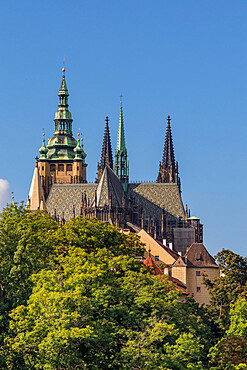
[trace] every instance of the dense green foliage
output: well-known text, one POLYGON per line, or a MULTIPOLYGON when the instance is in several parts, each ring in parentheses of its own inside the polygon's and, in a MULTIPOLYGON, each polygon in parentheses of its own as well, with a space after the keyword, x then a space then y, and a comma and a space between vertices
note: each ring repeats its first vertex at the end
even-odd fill
POLYGON ((247 257, 244 258, 232 252, 232 251, 224 249, 216 255, 216 259, 221 271, 221 278, 215 278, 212 282, 206 279, 206 284, 209 289, 211 298, 209 308, 208 308, 215 319, 225 331, 229 327, 230 319, 230 305, 235 302, 241 297, 247 295, 247 257))
POLYGON ((13 203, 3 211, 0 221, 0 326, 1 332, 0 369, 169 369, 173 370, 194 369, 247 369, 247 356, 246 352, 247 340, 247 304, 244 294, 246 287, 246 260, 225 250, 217 256, 225 275, 211 283, 207 281, 212 297, 209 307, 199 307, 191 297, 182 303, 180 297, 181 293, 164 277, 157 276, 133 257, 143 254, 143 247, 136 236, 122 233, 112 226, 95 220, 79 217, 72 220, 61 228, 46 212, 39 211, 32 213, 13 203), (233 281, 235 276, 238 282, 228 290, 229 281, 233 281), (227 292, 227 302, 218 292, 227 292))

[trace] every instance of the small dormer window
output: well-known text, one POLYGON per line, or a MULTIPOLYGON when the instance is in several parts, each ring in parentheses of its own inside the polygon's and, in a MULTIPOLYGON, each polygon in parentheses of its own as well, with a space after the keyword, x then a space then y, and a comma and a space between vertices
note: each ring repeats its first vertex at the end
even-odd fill
POLYGON ((196 256, 196 261, 199 262, 203 261, 202 254, 200 253, 201 254, 196 256))
POLYGON ((155 261, 159 261, 159 256, 155 256, 155 261))

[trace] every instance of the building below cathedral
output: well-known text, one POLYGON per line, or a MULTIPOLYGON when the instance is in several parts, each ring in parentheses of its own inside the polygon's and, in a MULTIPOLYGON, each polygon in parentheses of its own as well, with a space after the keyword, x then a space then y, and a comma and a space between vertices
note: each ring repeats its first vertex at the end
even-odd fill
MULTIPOLYGON (((72 129, 72 117, 69 110, 68 99, 69 95, 65 79, 65 69, 63 68, 62 82, 58 93, 59 101, 58 108, 54 120, 54 136, 45 143, 45 137, 43 133, 43 142, 39 151, 40 155, 37 159, 29 194, 27 207, 31 210, 46 209, 58 222, 62 224, 79 215, 86 217, 95 217, 101 221, 109 223, 123 230, 138 233, 143 238, 151 238, 153 244, 159 245, 159 254, 153 254, 152 248, 145 241, 146 249, 154 259, 169 266, 169 275, 180 280, 189 293, 195 293, 188 289, 188 285, 191 268, 198 266, 187 257, 191 250, 200 250, 203 257, 204 249, 213 261, 203 245, 203 226, 198 217, 190 217, 190 210, 184 208, 181 196, 181 184, 178 169, 178 162, 175 162, 175 158, 171 127, 171 120, 168 115, 162 160, 159 164, 156 183, 129 183, 129 166, 124 127, 122 101, 120 105, 120 110, 117 143, 113 160, 109 123, 110 118, 106 117, 101 156, 97 169, 95 183, 87 183, 85 153, 82 140, 79 133, 77 141, 73 136, 72 129), (170 255, 173 254, 173 260, 168 258, 168 254, 164 257, 166 251, 170 251, 170 255)), ((205 262, 205 263, 217 276, 218 272, 217 265, 211 261, 211 267, 205 262)))

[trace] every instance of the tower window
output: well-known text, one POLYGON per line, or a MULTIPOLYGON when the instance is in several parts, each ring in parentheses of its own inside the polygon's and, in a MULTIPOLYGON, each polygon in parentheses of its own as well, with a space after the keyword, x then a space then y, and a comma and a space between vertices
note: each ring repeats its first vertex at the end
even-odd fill
POLYGON ((50 171, 53 172, 56 170, 55 164, 51 164, 50 167, 50 171))
POLYGON ((72 171, 72 164, 68 164, 67 167, 67 171, 72 171))
POLYGON ((155 256, 155 261, 159 261, 159 256, 155 256))
POLYGON ((201 287, 197 287, 197 292, 201 292, 201 287))
POLYGON ((201 276, 200 271, 196 271, 196 276, 200 276, 200 274, 201 276))
POLYGON ((64 171, 64 165, 63 164, 59 164, 58 167, 58 171, 64 171))

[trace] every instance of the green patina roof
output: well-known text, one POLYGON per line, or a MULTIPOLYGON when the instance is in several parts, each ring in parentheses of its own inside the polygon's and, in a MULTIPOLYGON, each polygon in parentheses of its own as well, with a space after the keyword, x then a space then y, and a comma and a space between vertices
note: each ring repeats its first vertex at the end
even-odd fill
POLYGON ((122 152, 126 152, 125 137, 124 129, 123 118, 123 114, 122 103, 121 101, 120 112, 119 120, 118 133, 117 142, 116 151, 122 152))
POLYGON ((85 163, 84 158, 85 160, 86 155, 83 149, 83 145, 80 147, 80 141, 78 136, 78 141, 73 137, 72 128, 72 122, 73 122, 71 113, 68 108, 69 107, 68 100, 69 95, 65 79, 65 68, 63 68, 63 73, 61 85, 58 93, 59 99, 58 109, 55 114, 54 123, 55 123, 54 136, 48 140, 47 148, 45 147, 44 138, 43 140, 43 144, 39 151, 40 151, 40 159, 47 159, 52 161, 69 160, 74 160, 74 159, 83 161, 85 163))
POLYGON ((65 70, 63 67, 63 75, 61 84, 58 95, 61 96, 59 95, 64 95, 69 96, 69 95, 65 79, 65 70))

